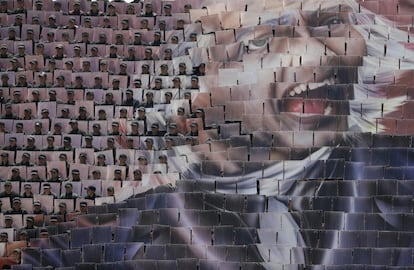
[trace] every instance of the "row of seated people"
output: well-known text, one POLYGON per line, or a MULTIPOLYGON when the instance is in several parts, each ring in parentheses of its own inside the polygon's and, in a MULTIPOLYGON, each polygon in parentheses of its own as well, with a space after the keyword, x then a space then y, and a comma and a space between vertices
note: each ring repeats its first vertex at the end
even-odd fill
MULTIPOLYGON (((138 114, 144 114, 147 118, 132 120, 129 116, 127 108, 120 108, 120 118, 113 118, 112 110, 106 110, 100 106, 96 120, 92 118, 84 120, 70 119, 69 117, 65 117, 69 110, 62 109, 64 115, 51 119, 45 117, 38 119, 31 114, 32 118, 23 118, 23 120, 4 118, 0 121, 0 140, 3 142, 13 140, 14 144, 10 145, 4 144, 3 149, 8 150, 24 150, 31 151, 44 149, 52 151, 59 150, 65 138, 60 136, 67 135, 69 144, 60 150, 71 150, 72 147, 101 148, 105 146, 105 139, 98 138, 102 136, 114 136, 118 139, 117 143, 120 143, 119 139, 126 136, 131 137, 143 136, 162 137, 178 137, 174 145, 180 145, 184 143, 185 136, 197 137, 203 128, 203 118, 189 118, 185 115, 179 115, 185 113, 185 108, 181 107, 176 108, 178 116, 157 112, 153 112, 145 113, 143 108, 137 108, 138 114), (87 144, 86 139, 94 140, 90 136, 94 136, 97 140, 91 144, 87 144), (161 121, 163 116, 167 116, 168 124, 161 121), (43 137, 47 134, 54 138, 43 137), (82 139, 85 135, 91 135, 86 137, 82 139), (47 141, 51 140, 51 144, 47 141), (41 143, 45 143, 43 147, 41 143)), ((135 138, 132 150, 143 143, 146 138, 135 138)), ((168 149, 165 144, 156 140, 154 149, 168 149)), ((47 114, 44 109, 41 114, 47 114)), ((26 109, 27 112, 32 109, 26 109)))
POLYGON ((14 28, 0 28, 1 43, 7 45, 10 53, 18 54, 18 46, 11 46, 14 44, 18 45, 24 44, 28 52, 34 52, 40 50, 35 50, 37 45, 41 44, 46 48, 46 52, 52 55, 49 44, 60 43, 64 44, 65 52, 69 55, 77 55, 72 48, 77 44, 89 46, 90 51, 83 50, 84 55, 87 51, 92 56, 91 48, 95 47, 98 48, 97 54, 101 56, 105 55, 104 45, 108 46, 112 44, 119 46, 119 54, 127 55, 123 50, 125 46, 139 46, 154 47, 154 50, 159 47, 174 47, 176 44, 184 47, 195 47, 199 44, 214 46, 216 43, 214 39, 208 39, 215 36, 202 36, 197 31, 196 27, 190 24, 185 30, 124 30, 112 31, 111 29, 99 28, 86 30, 82 28, 77 31, 59 30, 52 30, 43 28, 39 38, 35 38, 34 33, 35 32, 31 25, 25 24, 22 30, 22 33, 14 28), (22 39, 18 38, 22 35, 22 39))
MULTIPOLYGON (((87 207, 91 205, 115 202, 114 201, 114 188, 109 186, 105 190, 105 194, 109 195, 105 197, 98 196, 99 200, 96 202, 90 199, 81 197, 73 192, 76 197, 70 198, 53 198, 53 196, 47 195, 35 194, 34 197, 14 197, 11 199, 4 197, 0 198, 2 211, 0 214, 0 227, 5 228, 22 228, 24 224, 24 217, 28 215, 38 215, 36 223, 37 226, 44 224, 45 221, 43 216, 56 215, 68 215, 77 212, 87 213, 87 207), (10 224, 5 224, 5 221, 9 219, 10 217, 13 222, 10 224)), ((65 221, 69 221, 66 218, 65 216, 65 221)), ((44 190, 48 189, 46 186, 44 190)))
MULTIPOLYGON (((207 54, 205 48, 197 48, 197 44, 193 41, 187 42, 180 42, 180 44, 163 44, 159 46, 153 46, 141 44, 128 44, 124 41, 120 42, 109 43, 105 41, 94 44, 87 40, 73 44, 66 41, 56 41, 52 40, 47 43, 34 43, 30 41, 14 41, 6 40, 0 42, 0 57, 2 68, 12 71, 25 69, 35 71, 48 71, 53 68, 52 64, 56 64, 56 67, 62 69, 63 63, 67 64, 65 67, 70 70, 74 69, 81 71, 80 62, 91 62, 91 71, 101 71, 106 72, 105 66, 99 67, 96 58, 106 58, 99 61, 109 61, 109 68, 112 69, 119 64, 121 60, 134 63, 124 63, 128 65, 140 63, 137 61, 150 61, 146 64, 150 64, 154 61, 163 60, 167 61, 172 60, 176 61, 176 67, 178 72, 178 61, 182 61, 189 64, 189 56, 191 51, 195 58, 198 50, 203 53, 204 60, 208 60, 207 54), (71 66, 69 61, 73 62, 71 66)), ((141 35, 133 34, 134 40, 141 35)), ((150 65, 159 67, 163 62, 156 65, 150 65)), ((127 32, 126 36, 131 36, 127 32)), ((103 38, 100 33, 99 38, 103 38)), ((139 72, 137 67, 135 72, 139 72)), ((119 39, 119 35, 115 39, 119 39)), ((87 68, 87 65, 82 68, 87 68)))
POLYGON ((42 11, 43 13, 54 12, 63 15, 75 15, 98 16, 115 16, 119 14, 128 14, 146 17, 168 16, 172 16, 176 13, 189 13, 194 3, 197 4, 196 1, 175 1, 171 2, 167 1, 163 2, 155 1, 133 1, 129 2, 121 1, 113 1, 109 2, 101 1, 72 0, 67 2, 63 1, 39 0, 15 0, 13 1, 2 1, 1 4, 0 13, 17 14, 25 14, 31 11, 42 11))
MULTIPOLYGON (((94 148, 75 148, 71 151, 52 151, 42 152, 44 151, 29 152, 17 151, 16 153, 10 152, 1 152, 1 164, 0 168, 2 177, 6 179, 10 176, 12 171, 9 166, 22 166, 26 167, 39 166, 45 166, 52 163, 61 168, 61 172, 66 171, 65 168, 69 169, 69 163, 76 162, 82 169, 86 169, 84 177, 88 176, 88 166, 94 165, 106 169, 110 165, 121 166, 116 169, 127 170, 129 165, 140 166, 146 168, 144 172, 150 171, 151 167, 149 165, 159 164, 168 167, 170 171, 179 169, 173 163, 183 163, 186 157, 175 153, 178 151, 189 151, 190 147, 176 146, 172 146, 170 150, 148 150, 118 149, 114 148, 97 152, 94 148), (56 158, 54 162, 47 162, 52 160, 56 158)), ((146 145, 153 144, 152 138, 146 138, 146 145)), ((167 140, 166 145, 172 145, 171 140, 167 140)), ((55 167, 48 165, 49 171, 55 167)), ((129 175, 125 171, 123 175, 129 175)), ((117 179, 121 181, 124 177, 117 179)), ((60 181, 58 178, 54 180, 60 181)), ((161 171, 165 171, 166 168, 161 171)))
MULTIPOLYGON (((92 132, 92 126, 96 121, 101 129, 101 133, 95 133, 96 136, 107 135, 130 135, 134 136, 147 134, 141 128, 147 131, 153 123, 158 123, 160 130, 166 130, 166 125, 162 124, 161 117, 165 117, 168 123, 188 121, 188 128, 192 122, 197 122, 197 112, 191 113, 188 103, 176 100, 175 102, 160 104, 154 102, 153 107, 137 106, 139 101, 123 106, 115 106, 110 104, 93 106, 92 102, 78 102, 82 105, 57 105, 53 102, 48 104, 44 103, 38 103, 39 108, 36 108, 36 103, 23 103, 19 105, 14 105, 8 104, 4 106, 4 112, 1 116, 2 122, 1 133, 5 133, 12 132, 39 135, 47 134, 56 123, 69 124, 70 120, 76 125, 79 120, 82 132, 75 132, 65 127, 62 133, 55 129, 52 135, 60 135, 64 133, 75 134, 82 134, 89 131, 92 132), (113 122, 115 127, 122 125, 122 133, 113 133, 110 127, 113 122), (139 132, 130 132, 129 126, 133 123, 139 127, 139 132), (41 127, 41 129, 34 129, 36 125, 41 127), (94 121, 95 121, 88 124, 87 121, 94 121)), ((172 93, 166 90, 164 97, 169 99, 172 93)), ((186 125, 183 130, 180 125, 180 130, 184 135, 188 130, 186 125)), ((155 133, 147 135, 159 136, 163 134, 155 133)))
MULTIPOLYGON (((43 183, 27 182, 21 184, 21 189, 17 191, 18 183, 14 182, 6 181, 2 186, 3 191, 1 193, 0 198, 2 198, 2 213, 9 214, 25 214, 29 212, 33 212, 33 201, 39 201, 44 208, 42 214, 47 214, 56 212, 53 207, 55 199, 72 202, 68 207, 72 211, 76 205, 74 205, 74 199, 85 200, 91 200, 91 204, 95 204, 99 205, 106 202, 114 202, 115 200, 115 194, 120 193, 121 186, 118 182, 112 181, 90 180, 86 180, 82 182, 71 182, 69 181, 61 184, 53 183, 43 183), (14 208, 14 201, 19 200, 19 208, 14 208), (111 197, 109 201, 107 197, 111 197), (20 211, 22 209, 25 211, 20 211)), ((55 205, 56 210, 60 201, 59 201, 55 205)), ((127 187, 132 189, 133 185, 127 186, 127 187)))
MULTIPOLYGON (((182 98, 186 92, 195 92, 202 91, 206 89, 207 78, 195 76, 183 75, 172 76, 168 75, 164 76, 153 76, 149 74, 133 75, 109 75, 103 72, 91 72, 71 73, 70 71, 56 72, 56 79, 52 80, 53 74, 49 73, 43 73, 34 74, 29 71, 17 73, 2 73, 3 83, 0 87, 3 95, 8 98, 2 101, 2 103, 9 99, 12 103, 18 103, 28 101, 33 99, 33 91, 40 97, 34 101, 58 101, 52 97, 46 98, 49 92, 53 95, 59 94, 59 101, 66 100, 66 93, 80 92, 75 90, 85 90, 76 94, 80 97, 87 99, 86 93, 91 92, 96 92, 97 102, 103 98, 103 94, 107 91, 111 92, 112 94, 121 95, 121 93, 113 93, 111 91, 126 91, 129 85, 132 92, 136 92, 136 98, 142 100, 148 90, 150 92, 166 90, 173 91, 179 91, 179 96, 174 98, 182 98), (15 91, 19 96, 12 100, 15 91), (65 89, 72 90, 68 92, 64 91, 65 89), (44 88, 53 88, 47 90, 44 88), (104 89, 105 92, 99 91, 104 89)), ((75 102, 72 98, 71 102, 75 102)))
MULTIPOLYGON (((2 166, 0 178, 9 180, 19 185, 22 181, 37 182, 61 183, 68 180, 74 182, 80 182, 83 180, 110 180, 119 181, 121 186, 123 181, 136 181, 135 185, 149 185, 153 182, 154 178, 161 177, 171 176, 182 171, 187 163, 189 158, 199 158, 200 154, 192 154, 176 156, 167 156, 167 154, 148 151, 141 151, 135 161, 126 157, 126 154, 119 154, 119 161, 115 164, 110 164, 112 152, 106 151, 106 154, 97 154, 96 164, 84 163, 79 163, 88 161, 88 153, 82 152, 78 155, 79 162, 75 162, 69 161, 64 153, 49 156, 57 156, 59 160, 45 160, 46 155, 40 154, 36 163, 31 163, 31 157, 27 152, 22 159, 25 161, 30 162, 29 166, 19 164, 13 165, 11 161, 8 167, 2 166), (151 154, 148 158, 145 154, 151 154)), ((1 157, 2 162, 9 162, 7 153, 2 152, 1 157)))
POLYGON ((157 113, 162 114, 168 118, 172 116, 183 117, 195 117, 195 111, 192 111, 192 98, 196 99, 199 90, 193 90, 165 89, 157 91, 153 90, 131 89, 120 91, 87 90, 84 95, 82 90, 67 90, 61 89, 44 91, 23 89, 19 90, 15 89, 12 96, 2 95, 5 89, 0 89, 0 98, 5 103, 0 107, 2 119, 19 120, 27 120, 42 119, 49 119, 53 117, 83 121, 89 121, 94 119, 103 121, 114 118, 144 120, 145 117, 141 119, 139 113, 144 115, 157 113))
POLYGON ((0 30, 1 39, 10 40, 21 40, 42 41, 49 42, 55 38, 62 41, 68 39, 72 41, 83 39, 84 33, 88 33, 91 37, 103 32, 109 36, 119 33, 139 33, 149 38, 142 43, 137 45, 152 44, 158 46, 168 40, 164 36, 175 35, 182 40, 190 40, 190 33, 196 33, 201 34, 202 30, 199 20, 195 23, 191 23, 189 16, 185 14, 179 14, 173 17, 163 17, 156 20, 145 18, 139 18, 132 15, 123 15, 112 17, 99 17, 93 18, 89 17, 69 16, 57 16, 54 14, 48 15, 44 13, 38 14, 29 14, 27 19, 21 15, 13 15, 5 16, 4 26, 8 24, 11 29, 4 29, 5 26, 0 30), (160 32, 164 38, 153 40, 154 36, 154 32, 160 32), (49 20, 49 24, 40 22, 40 21, 49 20), (57 19, 60 23, 55 23, 57 19), (147 32, 152 32, 151 36, 147 32))

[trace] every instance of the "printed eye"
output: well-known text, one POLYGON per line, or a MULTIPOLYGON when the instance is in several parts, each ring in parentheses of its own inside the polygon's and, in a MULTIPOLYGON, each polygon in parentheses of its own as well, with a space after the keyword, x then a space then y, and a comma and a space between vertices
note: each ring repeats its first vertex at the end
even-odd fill
POLYGON ((323 18, 320 22, 320 26, 326 25, 329 26, 335 24, 343 24, 345 23, 343 19, 339 17, 335 16, 336 17, 331 17, 324 19, 323 18))

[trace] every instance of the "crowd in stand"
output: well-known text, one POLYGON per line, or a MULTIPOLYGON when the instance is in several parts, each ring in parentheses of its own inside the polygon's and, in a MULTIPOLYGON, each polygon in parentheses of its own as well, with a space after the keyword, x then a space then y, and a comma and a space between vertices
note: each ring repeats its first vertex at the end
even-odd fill
MULTIPOLYGON (((3 230, 0 236, 0 242, 25 241, 30 244, 30 238, 47 237, 49 227, 57 222, 68 221, 78 214, 87 213, 87 206, 93 204, 96 197, 113 197, 124 182, 135 182, 140 185, 145 174, 166 174, 173 172, 167 163, 176 146, 198 144, 198 130, 205 129, 203 108, 193 108, 192 102, 200 90, 200 78, 206 74, 206 64, 202 62, 196 64, 191 58, 190 48, 197 47, 197 40, 201 32, 200 22, 190 23, 191 4, 176 2, 156 2, 90 1, 0 0, 1 23, 0 62, 0 100, 1 106, 0 135, 1 147, 0 169, 1 189, 0 196, 3 230)), ((20 250, 16 249, 12 255, 18 259, 20 250)))

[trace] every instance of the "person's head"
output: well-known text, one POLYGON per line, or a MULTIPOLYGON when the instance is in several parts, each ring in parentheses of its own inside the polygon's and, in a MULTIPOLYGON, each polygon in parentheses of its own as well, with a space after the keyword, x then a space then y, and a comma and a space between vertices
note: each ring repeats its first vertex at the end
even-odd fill
POLYGON ((93 137, 93 136, 89 134, 84 136, 86 146, 90 147, 91 145, 92 147, 93 137))
MULTIPOLYGON (((65 192, 68 193, 72 193, 73 191, 73 187, 72 183, 68 182, 64 185, 65 189, 65 192)), ((74 174, 74 171, 72 171, 72 175, 73 175, 75 174, 76 176, 76 171, 74 174)))
POLYGON ((120 126, 119 122, 114 122, 116 121, 112 122, 112 131, 113 133, 117 133, 119 132, 120 126))
POLYGON ((153 37, 154 41, 160 41, 161 39, 161 32, 159 31, 155 31, 153 37))
POLYGON ((97 157, 97 163, 98 167, 100 165, 105 165, 106 163, 105 164, 106 160, 106 156, 103 154, 99 154, 97 157))
MULTIPOLYGON (((33 207, 35 212, 39 212, 42 208, 41 202, 39 201, 34 201, 33 203, 33 207)), ((44 188, 43 189, 44 191, 44 188)))
MULTIPOLYGON (((62 134, 62 124, 60 123, 55 123, 54 126, 54 133, 56 133, 58 135, 62 134)), ((62 117, 67 116, 64 118, 68 118, 69 116, 69 111, 68 109, 66 110, 62 110, 62 117), (68 115, 65 115, 66 114, 68 115)))
POLYGON ((12 208, 16 211, 20 210, 21 208, 21 201, 19 197, 15 197, 13 200, 12 208))
MULTIPOLYGON (((75 83, 74 87, 77 88, 82 88, 83 86, 83 77, 79 75, 77 75, 76 77, 75 75, 75 80, 74 84, 75 83)), ((70 62, 72 64, 74 63, 71 61, 67 61, 70 62)))
POLYGON ((107 7, 107 14, 110 15, 116 15, 116 9, 114 5, 115 4, 109 3, 107 7))
POLYGON ((115 194, 115 190, 113 186, 109 186, 108 188, 107 186, 107 196, 114 196, 115 194))
POLYGON ((37 165, 40 166, 46 166, 47 162, 47 158, 46 155, 42 154, 41 153, 38 157, 38 161, 37 165))
POLYGON ((98 57, 99 55, 98 56, 99 51, 98 47, 94 46, 91 48, 91 57, 98 57))
POLYGON ((135 14, 135 6, 133 4, 129 4, 128 6, 127 4, 126 13, 126 14, 131 15, 135 14))
MULTIPOLYGON (((124 43, 124 38, 122 34, 120 33, 119 33, 115 35, 115 44, 118 45, 123 45, 124 43)), ((124 28, 124 25, 123 26, 124 28)))
POLYGON ((85 72, 90 72, 91 70, 91 65, 89 60, 84 60, 82 63, 82 71, 85 72))
MULTIPOLYGON (((8 236, 7 232, 4 232, 0 233, 0 242, 6 243, 10 241, 8 241, 8 236)), ((5 223, 9 221, 5 219, 5 223)), ((6 226, 7 228, 7 225, 6 226)))
POLYGON ((47 229, 48 228, 41 228, 39 231, 39 238, 47 238, 49 237, 49 233, 47 229))
POLYGON ((156 89, 161 89, 163 88, 163 84, 162 79, 158 77, 159 78, 155 78, 154 87, 156 89))
POLYGON ((175 122, 171 122, 173 123, 170 123, 168 127, 169 127, 169 133, 172 134, 176 134, 178 132, 178 128, 176 123, 175 122))
POLYGON ((66 135, 63 139, 63 146, 66 147, 70 147, 72 142, 72 141, 71 137, 67 136, 66 135))
POLYGON ((95 97, 93 92, 92 91, 88 91, 86 94, 86 95, 85 99, 89 101, 94 101, 95 97))
POLYGON ((43 193, 46 194, 51 194, 51 187, 50 183, 44 183, 42 187, 43 189, 43 193))
POLYGON ((144 64, 142 65, 141 66, 141 73, 144 74, 150 74, 150 66, 148 64, 144 64))
POLYGON ((170 104, 172 99, 172 92, 168 91, 164 93, 165 102, 166 104, 170 104))
POLYGON ((95 123, 92 125, 93 133, 97 134, 100 134, 101 126, 99 123, 95 123))
POLYGON ((142 88, 142 83, 141 79, 134 79, 134 88, 142 88))
POLYGON ((116 55, 118 51, 118 49, 117 45, 113 44, 110 46, 110 54, 112 55, 116 55))
MULTIPOLYGON (((13 228, 13 225, 14 221, 12 216, 11 215, 7 215, 5 216, 4 217, 4 224, 5 228, 13 228)), ((1 234, 0 235, 1 242, 7 242, 7 241, 3 241, 3 233, 1 234)), ((8 236, 7 239, 8 240, 8 236)), ((7 236, 7 233, 6 234, 7 236)))
POLYGON ((41 118, 44 119, 49 119, 49 110, 46 108, 45 108, 41 110, 41 118))
POLYGON ((186 63, 182 62, 180 63, 179 64, 179 74, 184 75, 187 73, 187 68, 186 63))
POLYGON ((172 49, 170 48, 166 48, 164 51, 164 60, 172 60, 172 49))
MULTIPOLYGON (((58 204, 59 212, 62 213, 66 213, 67 211, 67 204, 65 202, 61 202, 58 204)), ((65 187, 66 189, 66 184, 65 187)))
POLYGON ((86 17, 83 21, 83 26, 86 28, 92 28, 92 21, 90 17, 86 17))
MULTIPOLYGON (((31 173, 31 179, 35 181, 36 181, 40 178, 39 175, 38 170, 32 170, 31 173)), ((31 184, 25 184, 24 189, 25 192, 31 192, 32 190, 32 188, 31 184)))
POLYGON ((123 19, 121 22, 121 29, 124 30, 129 30, 129 28, 130 24, 128 19, 123 19))
MULTIPOLYGON (((12 178, 16 178, 16 177, 20 176, 20 169, 18 168, 13 168, 12 171, 12 178)), ((11 190, 11 188, 12 186, 10 182, 6 182, 4 186, 5 188, 5 190, 11 190)))
POLYGON ((114 137, 108 137, 107 140, 107 148, 110 149, 114 149, 115 147, 115 141, 114 137))
POLYGON ((55 168, 52 168, 50 172, 51 179, 57 179, 59 176, 59 169, 55 168))
POLYGON ((122 62, 121 64, 120 62, 120 72, 124 73, 128 72, 127 71, 128 66, 126 62, 122 62))
POLYGON ((148 60, 152 60, 153 58, 153 50, 151 48, 147 47, 144 52, 144 59, 148 60))
POLYGON ((168 163, 168 159, 166 154, 161 154, 160 156, 159 154, 158 160, 159 158, 159 163, 166 164, 168 163))
MULTIPOLYGON (((119 114, 119 118, 127 118, 128 114, 127 113, 127 109, 125 108, 121 108, 119 112, 120 112, 119 114)), ((119 128, 118 129, 119 131, 119 128)))
POLYGON ((95 196, 96 194, 96 187, 92 185, 89 186, 85 188, 87 192, 87 195, 90 196, 95 196))
POLYGON ((102 84, 102 77, 98 76, 97 75, 94 79, 94 83, 95 87, 100 87, 101 89, 103 85, 102 84))
POLYGON ((17 144, 17 138, 13 136, 11 137, 9 137, 9 146, 11 147, 15 147, 17 144))
POLYGON ((98 180, 101 179, 101 174, 100 170, 95 170, 92 172, 92 176, 94 180, 98 180))
POLYGON ((30 194, 32 193, 32 185, 28 183, 26 185, 25 183, 23 189, 25 193, 30 194))
MULTIPOLYGON (((107 115, 105 110, 104 109, 100 109, 98 112, 98 120, 105 120, 107 119, 107 115)), ((100 130, 100 126, 99 124, 99 128, 100 130)))
POLYGON ((149 150, 154 150, 153 147, 154 143, 153 138, 149 137, 145 139, 146 149, 149 150))
POLYGON ((7 73, 3 73, 1 76, 2 85, 3 84, 8 85, 9 77, 7 73))
POLYGON ((166 137, 165 140, 165 146, 167 150, 172 150, 174 145, 174 141, 172 137, 166 137))
POLYGON ((177 110, 177 115, 180 116, 184 116, 185 114, 185 108, 183 107, 178 107, 177 110))
POLYGON ((142 41, 142 34, 139 32, 135 32, 134 35, 134 43, 136 44, 140 44, 142 41))
MULTIPOLYGON (((21 230, 18 235, 18 240, 23 241, 29 241, 29 236, 26 230, 21 230)), ((21 254, 19 253, 15 255, 16 257, 21 256, 21 254)), ((27 225, 27 220, 26 223, 27 225)))
MULTIPOLYGON (((22 162, 27 163, 31 162, 30 161, 30 157, 31 157, 29 152, 24 152, 22 155, 22 162)), ((33 146, 34 142, 34 137, 30 136, 32 137, 28 137, 31 138, 27 141, 31 143, 27 145, 29 146, 33 146)))
POLYGON ((122 170, 118 169, 115 169, 114 172, 114 180, 120 180, 118 181, 122 180, 122 170))
MULTIPOLYGON (((82 164, 87 164, 87 160, 88 158, 87 153, 83 152, 82 151, 79 155, 79 163, 82 164)), ((72 175, 73 177, 73 172, 72 175)))
POLYGON ((6 181, 4 184, 4 186, 3 186, 5 191, 8 193, 9 193, 11 192, 13 187, 11 182, 10 181, 6 181))
POLYGON ((146 19, 141 19, 140 22, 140 29, 144 29, 142 30, 147 29, 148 31, 148 20, 146 19))
POLYGON ((83 201, 79 203, 80 211, 82 213, 87 213, 88 209, 87 210, 88 205, 87 202, 83 201))
POLYGON ((145 166, 143 165, 148 165, 148 161, 146 157, 147 156, 142 155, 138 157, 138 165, 145 166))
MULTIPOLYGON (((89 34, 88 32, 84 32, 81 34, 81 38, 82 42, 88 42, 89 40, 89 34)), ((80 50, 80 45, 79 48, 80 50)))
POLYGON ((169 75, 168 72, 168 64, 164 63, 162 65, 161 63, 160 69, 161 73, 160 71, 161 75, 165 76, 169 75))
POLYGON ((91 5, 91 10, 94 11, 98 11, 99 10, 99 6, 97 1, 92 1, 90 7, 91 5))
POLYGON ((184 27, 185 21, 182 19, 178 19, 176 22, 176 29, 184 29, 184 27))
POLYGON ((144 7, 144 10, 145 14, 152 14, 153 12, 153 7, 152 3, 147 2, 144 7))
POLYGON ((9 158, 9 154, 7 152, 3 152, 0 154, 1 162, 8 162, 9 158))
POLYGON ((133 171, 133 180, 136 181, 142 181, 142 174, 141 170, 137 169, 133 171))
POLYGON ((145 95, 145 99, 147 103, 150 102, 152 102, 154 97, 154 96, 153 92, 147 92, 145 95))
POLYGON ((56 90, 52 89, 48 91, 49 101, 57 101, 57 94, 56 90))
POLYGON ((73 119, 69 121, 70 126, 72 130, 77 130, 78 128, 78 121, 74 119, 73 119))
POLYGON ((112 80, 112 88, 117 89, 119 89, 119 86, 121 82, 118 78, 116 78, 112 80))
POLYGON ((127 159, 127 155, 125 154, 120 154, 119 157, 119 163, 123 165, 126 165, 127 159))
POLYGON ((125 148, 128 149, 133 149, 135 148, 134 143, 135 145, 134 139, 131 137, 127 137, 126 142, 126 144, 125 148))

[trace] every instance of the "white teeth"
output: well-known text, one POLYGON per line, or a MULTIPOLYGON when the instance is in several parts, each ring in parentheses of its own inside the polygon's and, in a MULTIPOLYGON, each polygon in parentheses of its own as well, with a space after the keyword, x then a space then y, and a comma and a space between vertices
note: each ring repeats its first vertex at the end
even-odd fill
POLYGON ((335 79, 333 78, 329 78, 331 79, 325 79, 324 81, 316 83, 302 84, 300 84, 296 86, 289 92, 289 96, 293 96, 292 97, 308 90, 313 90, 318 88, 324 85, 331 85, 335 83, 335 79))
POLYGON ((329 105, 324 109, 324 115, 330 115, 332 111, 332 107, 333 106, 329 105))
POLYGON ((324 83, 310 83, 309 86, 309 90, 313 90, 320 87, 324 85, 324 83))
POLYGON ((299 85, 303 93, 304 92, 307 90, 307 86, 304 84, 300 84, 302 85, 299 85))
POLYGON ((307 85, 305 84, 301 84, 296 86, 289 92, 289 95, 299 94, 306 91, 307 89, 307 85))

